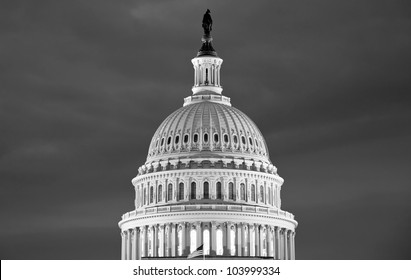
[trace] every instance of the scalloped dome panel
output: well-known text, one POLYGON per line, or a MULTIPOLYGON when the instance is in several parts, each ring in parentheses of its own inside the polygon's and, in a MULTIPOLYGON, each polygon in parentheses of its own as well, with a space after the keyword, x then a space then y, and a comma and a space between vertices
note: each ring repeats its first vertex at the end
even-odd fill
POLYGON ((180 158, 218 157, 249 158, 270 163, 268 151, 266 143, 259 129, 249 117, 239 110, 231 106, 214 102, 205 101, 192 104, 182 107, 171 114, 164 120, 155 133, 152 139, 148 153, 147 162, 180 158))

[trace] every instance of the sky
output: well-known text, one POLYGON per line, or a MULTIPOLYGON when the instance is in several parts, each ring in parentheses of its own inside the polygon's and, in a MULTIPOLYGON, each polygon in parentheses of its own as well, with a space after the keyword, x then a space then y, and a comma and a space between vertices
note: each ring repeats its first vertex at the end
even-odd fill
POLYGON ((275 0, 259 1, 200 1, 194 0, 172 1, 93 0, 47 1, 1 0, 0 8, 0 259, 119 259, 121 244, 118 223, 123 213, 134 210, 134 191, 131 181, 146 158, 151 137, 164 118, 183 105, 183 98, 191 95, 193 72, 191 61, 201 46, 201 20, 206 9, 210 9, 213 20, 213 46, 224 61, 221 73, 223 94, 231 98, 232 105, 247 114, 257 125, 265 137, 272 161, 285 181, 282 190, 282 208, 294 214, 299 223, 296 236, 296 259, 411 259, 411 6, 409 1, 315 0, 311 1, 275 0))

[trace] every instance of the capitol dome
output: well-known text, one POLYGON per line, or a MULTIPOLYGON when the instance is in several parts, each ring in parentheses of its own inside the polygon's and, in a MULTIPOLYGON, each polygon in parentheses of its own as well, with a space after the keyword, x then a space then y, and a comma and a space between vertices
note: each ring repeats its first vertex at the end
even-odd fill
POLYGON ((137 175, 132 179, 135 195, 134 205, 135 209, 124 214, 119 224, 122 238, 121 259, 154 259, 161 258, 184 259, 198 256, 200 251, 205 258, 252 258, 295 259, 295 230, 297 226, 294 215, 281 209, 281 191, 284 180, 277 174, 277 169, 270 161, 267 145, 262 134, 255 123, 244 113, 231 106, 230 99, 222 94, 220 71, 223 60, 218 56, 212 45, 211 29, 212 21, 208 10, 203 19, 204 32, 201 48, 192 62, 194 70, 194 83, 191 95, 184 99, 183 106, 172 113, 162 122, 155 132, 150 143, 146 162, 138 168, 137 175))
POLYGON ((183 107, 175 111, 164 120, 155 133, 152 139, 149 150, 147 159, 147 163, 162 160, 166 160, 178 158, 199 158, 203 157, 230 158, 243 158, 269 164, 268 150, 264 139, 260 131, 253 121, 245 114, 239 110, 231 106, 229 99, 218 95, 202 95, 189 97, 183 107))

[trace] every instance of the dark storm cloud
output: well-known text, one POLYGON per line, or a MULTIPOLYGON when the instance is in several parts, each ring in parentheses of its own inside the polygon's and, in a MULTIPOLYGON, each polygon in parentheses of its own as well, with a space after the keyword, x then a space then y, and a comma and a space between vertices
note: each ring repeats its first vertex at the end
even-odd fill
POLYGON ((115 259, 119 257, 120 239, 116 225, 122 213, 133 209, 134 194, 130 180, 144 162, 151 137, 163 119, 182 105, 183 98, 191 94, 192 68, 190 61, 200 47, 202 14, 208 8, 212 11, 214 46, 224 61, 222 71, 223 93, 232 98, 232 103, 252 118, 266 138, 272 160, 285 180, 283 191, 283 207, 295 214, 300 223, 297 236, 297 258, 407 258, 409 227, 400 221, 409 220, 410 174, 410 112, 411 18, 409 6, 405 1, 248 1, 7 1, 0 1, 0 176, 1 180, 0 197, 0 250, 2 258, 115 259), (398 232, 398 243, 390 243, 390 228, 398 232), (318 239, 319 229, 323 238, 318 239))

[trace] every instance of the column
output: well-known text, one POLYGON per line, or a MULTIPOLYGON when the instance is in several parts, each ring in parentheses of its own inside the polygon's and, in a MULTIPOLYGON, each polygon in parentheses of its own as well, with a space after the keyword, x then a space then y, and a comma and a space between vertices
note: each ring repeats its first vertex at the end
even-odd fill
POLYGON ((222 225, 222 233, 223 241, 222 239, 223 249, 223 255, 225 256, 229 255, 227 247, 227 226, 228 226, 226 222, 225 221, 222 225))
POLYGON ((196 222, 195 227, 196 225, 196 248, 197 248, 203 244, 203 227, 201 222, 196 222))
POLYGON ((141 242, 142 246, 141 247, 141 258, 146 257, 147 255, 147 231, 146 226, 143 226, 141 229, 141 242))
POLYGON ((133 232, 132 237, 132 251, 131 258, 132 260, 136 260, 137 258, 137 229, 135 228, 131 231, 133 232))
MULTIPOLYGON (((254 231, 254 225, 250 224, 249 225, 249 229, 248 240, 247 245, 249 253, 249 256, 255 256, 255 247, 254 245, 252 232, 254 231)), ((255 241, 255 238, 254 239, 255 241)))
POLYGON ((142 244, 142 240, 141 233, 142 235, 141 228, 139 227, 137 227, 137 239, 136 252, 136 256, 137 260, 140 260, 141 258, 142 244))
POLYGON ((186 255, 190 254, 191 248, 190 249, 191 241, 191 228, 192 224, 190 223, 186 223, 186 239, 185 248, 185 252, 184 256, 188 256, 186 255))
POLYGON ((294 244, 293 240, 294 232, 292 231, 290 231, 289 237, 290 251, 289 249, 290 253, 290 260, 294 260, 294 244))
POLYGON ((170 223, 166 223, 164 228, 165 230, 165 235, 164 233, 165 238, 164 243, 164 256, 166 257, 170 257, 171 255, 171 225, 170 223))
POLYGON ((274 256, 273 237, 273 228, 270 226, 269 225, 267 229, 268 237, 268 245, 267 256, 272 257, 274 256))
POLYGON ((295 260, 295 237, 296 233, 294 230, 292 233, 292 259, 295 260))
POLYGON ((242 234, 242 230, 243 226, 242 223, 238 223, 237 226, 236 243, 236 256, 242 256, 243 254, 243 247, 242 243, 243 239, 242 234))
POLYGON ((124 231, 122 231, 121 234, 121 259, 124 260, 126 259, 126 235, 124 231))
MULTIPOLYGON (((179 229, 181 226, 181 236, 182 236, 181 240, 181 244, 179 244, 181 248, 181 255, 184 256, 186 252, 186 248, 185 250, 186 244, 186 236, 185 223, 183 222, 179 224, 179 229)), ((179 254, 180 253, 176 254, 179 255, 179 254)))
POLYGON ((211 235, 210 254, 212 256, 216 256, 217 246, 217 242, 216 237, 217 225, 215 221, 211 222, 211 228, 210 237, 211 235))
POLYGON ((131 230, 128 229, 127 232, 127 260, 131 260, 131 255, 132 243, 131 245, 132 239, 131 230))
POLYGON ((248 233, 246 236, 247 229, 248 231, 247 224, 243 223, 242 223, 241 229, 242 233, 241 232, 242 242, 242 256, 249 256, 249 250, 247 245, 248 239, 247 241, 248 233))
POLYGON ((284 229, 284 259, 287 260, 288 260, 288 230, 286 229, 284 229))
POLYGON ((176 224, 171 223, 170 226, 171 234, 169 230, 169 232, 171 235, 170 254, 169 252, 170 256, 174 257, 178 255, 177 251, 178 237, 176 229, 176 224))
POLYGON ((159 230, 158 245, 159 251, 158 255, 159 257, 163 257, 165 256, 166 246, 168 244, 166 241, 166 236, 165 234, 166 228, 164 224, 163 225, 159 225, 159 230))
POLYGON ((255 224, 255 256, 260 256, 260 240, 259 227, 261 227, 257 224, 255 224))
POLYGON ((275 229, 275 248, 276 250, 275 255, 275 259, 279 260, 281 259, 280 252, 280 229, 281 228, 277 227, 275 229))
POLYGON ((156 223, 153 227, 153 252, 152 256, 155 257, 159 256, 158 255, 158 226, 156 223))
POLYGON ((149 250, 147 256, 152 257, 154 256, 154 249, 155 245, 154 230, 154 226, 152 226, 154 225, 150 226, 150 235, 151 239, 149 240, 150 244, 150 246, 151 250, 149 250))
POLYGON ((261 225, 260 228, 260 236, 259 234, 260 240, 260 256, 265 256, 264 253, 264 249, 265 247, 267 252, 267 248, 265 243, 266 241, 265 236, 266 238, 265 233, 266 233, 265 229, 265 226, 261 225))

